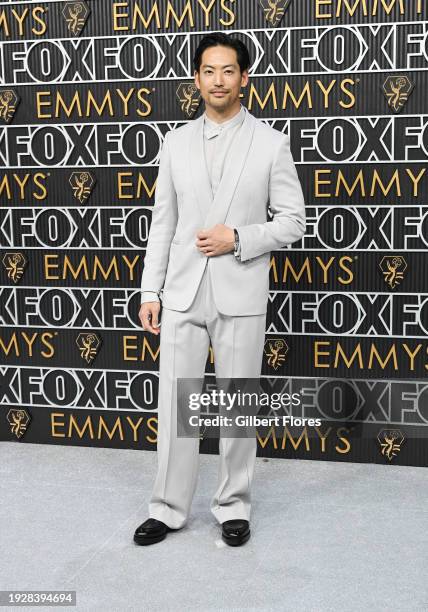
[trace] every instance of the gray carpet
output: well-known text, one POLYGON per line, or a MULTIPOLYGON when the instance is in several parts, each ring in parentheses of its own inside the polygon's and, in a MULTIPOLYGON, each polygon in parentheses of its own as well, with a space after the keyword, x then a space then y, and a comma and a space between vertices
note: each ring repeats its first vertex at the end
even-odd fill
MULTIPOLYGON (((77 606, 51 609, 99 611, 191 611, 284 610, 308 612, 341 611, 428 611, 428 472, 426 468, 257 458, 252 494, 251 539, 242 547, 232 548, 222 543, 219 527, 209 510, 209 501, 216 487, 217 456, 201 455, 199 481, 188 526, 167 536, 163 542, 147 547, 136 546, 131 539, 135 528, 148 517, 147 504, 156 469, 155 452, 41 445, 2 442, 0 446, 1 501, 0 590, 34 589, 77 590, 77 606)), ((49 608, 22 607, 18 610, 44 610, 49 608)))

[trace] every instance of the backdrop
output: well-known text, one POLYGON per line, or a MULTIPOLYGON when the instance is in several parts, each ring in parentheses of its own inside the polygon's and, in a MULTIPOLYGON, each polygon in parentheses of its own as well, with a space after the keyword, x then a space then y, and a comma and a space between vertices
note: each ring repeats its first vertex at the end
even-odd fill
MULTIPOLYGON (((421 0, 184 0, 101 2, 0 2, 0 155, 1 325, 0 436, 3 440, 155 450, 159 339, 143 332, 139 321, 140 281, 150 224, 160 149, 166 132, 198 117, 204 108, 193 85, 192 54, 204 32, 222 30, 235 34, 248 45, 252 60, 249 86, 243 91, 242 102, 257 117, 288 136, 306 199, 307 233, 299 243, 271 254, 271 285, 262 376, 273 380, 277 392, 301 393, 303 404, 292 415, 323 418, 322 427, 311 430, 283 428, 258 439, 260 456, 427 466, 428 274, 427 127, 428 55, 426 3, 421 0)), ((201 452, 216 453, 218 441, 201 438, 201 452)), ((206 365, 207 379, 215 377, 211 348, 206 365)))

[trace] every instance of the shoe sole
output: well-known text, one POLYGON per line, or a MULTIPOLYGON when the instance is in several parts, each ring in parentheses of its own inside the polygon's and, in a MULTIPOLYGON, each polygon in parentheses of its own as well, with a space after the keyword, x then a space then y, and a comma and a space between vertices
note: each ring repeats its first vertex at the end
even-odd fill
POLYGON ((241 536, 238 538, 233 536, 229 537, 222 533, 222 538, 228 545, 233 546, 239 546, 247 542, 250 537, 251 534, 250 529, 249 531, 245 533, 241 536))
POLYGON ((134 534, 134 542, 138 544, 139 545, 148 545, 160 542, 166 538, 167 533, 166 533, 150 537, 142 536, 138 536, 134 534))

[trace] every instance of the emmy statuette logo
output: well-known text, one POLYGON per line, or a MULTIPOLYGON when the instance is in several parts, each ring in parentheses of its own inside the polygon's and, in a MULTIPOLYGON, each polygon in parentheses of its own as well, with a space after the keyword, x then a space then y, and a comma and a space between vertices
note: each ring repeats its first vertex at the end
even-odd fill
POLYGON ((14 115, 20 99, 15 90, 11 89, 4 89, 0 91, 0 116, 2 120, 6 123, 10 123, 14 115))
POLYGON ((80 203, 82 203, 88 199, 92 191, 95 184, 95 179, 90 172, 86 171, 81 171, 79 172, 72 172, 69 178, 69 182, 72 188, 74 197, 79 200, 80 203))
POLYGON ((19 439, 23 436, 27 429, 27 426, 31 418, 29 414, 26 410, 22 409, 10 409, 7 414, 7 419, 10 425, 11 433, 15 435, 19 439))
POLYGON ((403 280, 404 276, 404 271, 406 270, 407 266, 406 262, 402 256, 384 256, 379 265, 383 273, 385 281, 390 288, 393 289, 403 280))
POLYGON ((404 437, 400 430, 396 429, 383 429, 378 433, 377 437, 380 447, 381 454, 391 462, 394 457, 400 452, 404 437))
POLYGON ((88 333, 80 333, 77 338, 76 341, 78 347, 82 358, 88 363, 91 363, 95 358, 98 353, 101 343, 101 339, 93 331, 88 333))
POLYGON ((190 118, 192 118, 197 110, 201 101, 201 96, 195 84, 196 83, 180 83, 177 89, 176 94, 180 104, 181 111, 186 114, 190 118))
POLYGON ((280 22, 289 6, 291 4, 291 0, 258 0, 263 10, 266 20, 269 24, 273 26, 277 26, 280 22))
POLYGON ((268 357, 267 364, 272 367, 276 370, 282 365, 285 360, 285 357, 289 349, 287 343, 282 339, 270 339, 265 342, 264 351, 265 355, 268 357))
POLYGON ((62 10, 62 14, 67 24, 67 28, 74 36, 78 36, 81 32, 87 21, 90 11, 87 3, 81 0, 77 2, 66 2, 62 10))
POLYGON ((4 254, 2 261, 4 266, 7 271, 7 276, 15 283, 19 282, 23 275, 24 269, 27 265, 27 261, 23 254, 19 252, 10 252, 4 254))
POLYGON ((388 76, 382 86, 382 90, 388 102, 388 105, 394 113, 399 113, 407 102, 410 95, 414 88, 414 86, 406 75, 396 75, 394 76, 388 76))

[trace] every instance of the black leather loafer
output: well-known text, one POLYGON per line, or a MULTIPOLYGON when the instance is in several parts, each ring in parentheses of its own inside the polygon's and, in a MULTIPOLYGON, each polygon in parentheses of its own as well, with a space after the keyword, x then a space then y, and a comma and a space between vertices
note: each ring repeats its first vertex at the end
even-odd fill
POLYGON ((228 545, 235 546, 239 546, 245 543, 250 537, 249 521, 242 519, 232 519, 234 520, 229 520, 222 523, 222 538, 228 545))
POLYGON ((147 545, 159 542, 165 538, 168 531, 172 531, 174 530, 164 523, 154 518, 149 518, 137 528, 134 534, 134 542, 140 545, 147 545))

